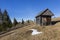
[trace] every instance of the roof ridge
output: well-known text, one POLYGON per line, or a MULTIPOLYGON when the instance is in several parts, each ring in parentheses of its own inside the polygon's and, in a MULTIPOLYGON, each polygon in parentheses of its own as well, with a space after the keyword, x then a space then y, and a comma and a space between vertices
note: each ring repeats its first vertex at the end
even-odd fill
MULTIPOLYGON (((36 17, 41 15, 48 10, 51 12, 47 7, 46 9, 40 12, 39 13, 36 17)), ((52 15, 53 15, 53 14, 52 13, 52 15)))

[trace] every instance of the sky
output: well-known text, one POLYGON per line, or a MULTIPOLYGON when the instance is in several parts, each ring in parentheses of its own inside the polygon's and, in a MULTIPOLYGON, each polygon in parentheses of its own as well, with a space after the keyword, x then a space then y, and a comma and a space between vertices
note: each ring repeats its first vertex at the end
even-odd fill
POLYGON ((46 9, 47 8, 48 8, 53 12, 55 16, 53 17, 59 17, 60 15, 60 0, 0 0, 0 8, 2 11, 3 13, 5 9, 6 9, 9 15, 11 20, 13 20, 15 18, 18 20, 16 21, 21 21, 21 19, 28 20, 34 20, 36 15, 41 11, 46 9))

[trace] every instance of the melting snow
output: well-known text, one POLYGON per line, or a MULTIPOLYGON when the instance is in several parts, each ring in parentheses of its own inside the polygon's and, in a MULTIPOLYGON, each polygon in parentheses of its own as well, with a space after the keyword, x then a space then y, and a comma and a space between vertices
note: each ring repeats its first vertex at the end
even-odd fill
POLYGON ((31 35, 35 35, 40 34, 43 32, 39 32, 35 29, 29 29, 33 31, 31 35))

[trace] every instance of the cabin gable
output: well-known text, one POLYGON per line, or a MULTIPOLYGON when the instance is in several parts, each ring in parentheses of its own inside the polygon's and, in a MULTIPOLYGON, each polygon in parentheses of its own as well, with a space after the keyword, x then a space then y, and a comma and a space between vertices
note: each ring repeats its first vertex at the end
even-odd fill
POLYGON ((51 16, 55 15, 49 10, 46 10, 45 12, 40 15, 46 15, 51 16))

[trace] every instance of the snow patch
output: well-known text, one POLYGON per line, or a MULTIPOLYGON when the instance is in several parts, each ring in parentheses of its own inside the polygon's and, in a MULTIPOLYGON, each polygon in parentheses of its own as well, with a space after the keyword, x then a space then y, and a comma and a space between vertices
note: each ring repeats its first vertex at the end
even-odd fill
POLYGON ((37 29, 30 29, 30 30, 34 31, 30 34, 33 35, 41 34, 43 32, 38 32, 37 29))

